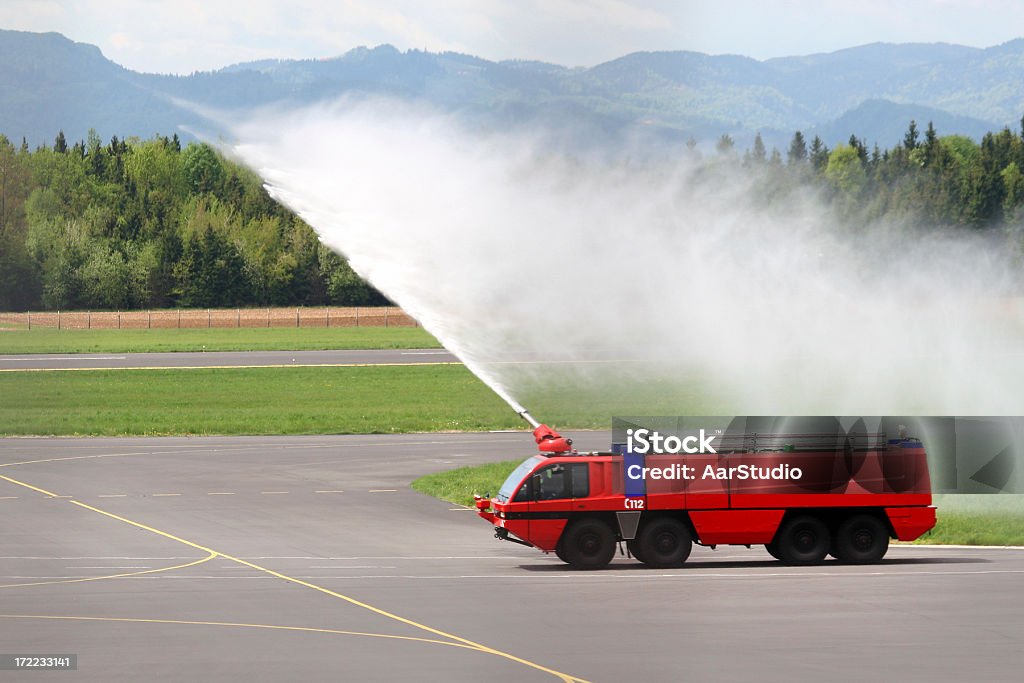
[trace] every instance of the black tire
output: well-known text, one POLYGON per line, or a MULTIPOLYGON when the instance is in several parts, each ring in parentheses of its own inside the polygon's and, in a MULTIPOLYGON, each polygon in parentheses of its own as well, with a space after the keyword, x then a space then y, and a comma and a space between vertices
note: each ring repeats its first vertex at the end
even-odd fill
POLYGON ((692 548, 692 537, 686 526, 678 520, 670 517, 661 517, 650 521, 642 528, 637 539, 637 545, 643 562, 649 566, 657 568, 667 568, 681 566, 689 556, 692 548))
POLYGON ((778 560, 782 560, 782 557, 774 541, 770 543, 764 545, 766 550, 774 559, 778 560))
POLYGON ((841 524, 838 530, 835 545, 835 557, 844 562, 858 564, 877 562, 886 554, 889 544, 889 532, 885 525, 876 517, 864 514, 851 516, 841 524))
POLYGON ((601 568, 607 565, 614 556, 616 548, 616 538, 614 532, 602 521, 595 519, 583 519, 573 524, 564 532, 556 554, 573 568, 588 570, 601 568))
POLYGON ((794 565, 812 565, 822 562, 830 549, 831 541, 828 529, 822 521, 815 517, 807 515, 800 515, 792 518, 784 523, 773 542, 780 555, 780 559, 787 564, 794 565))

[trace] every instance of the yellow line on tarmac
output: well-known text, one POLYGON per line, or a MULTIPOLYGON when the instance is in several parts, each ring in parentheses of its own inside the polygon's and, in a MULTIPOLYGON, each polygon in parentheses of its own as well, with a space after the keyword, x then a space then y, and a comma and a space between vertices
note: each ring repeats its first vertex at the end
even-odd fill
POLYGON ((1 475, 0 478, 14 484, 25 487, 53 498, 59 497, 58 495, 44 489, 1 475))
POLYGON ((464 365, 456 361, 436 362, 380 363, 348 363, 326 364, 298 364, 235 365, 181 366, 143 366, 121 367, 88 367, 66 368, 0 368, 0 372, 14 373, 25 372, 67 372, 90 371, 158 370, 189 370, 222 369, 284 368, 306 368, 329 367, 339 368, 386 367, 464 365))
MULTIPOLYGON (((567 683, 589 683, 585 680, 549 668, 542 665, 406 618, 313 583, 298 579, 242 559, 209 548, 164 531, 146 525, 75 500, 69 500, 70 503, 133 526, 237 563, 292 583, 298 584, 344 601, 390 619, 427 632, 461 643, 470 648, 510 660, 549 674, 567 683)), ((50 496, 55 494, 0 474, 0 478, 50 496)))
POLYGON ((73 583, 78 583, 120 578, 170 571, 195 566, 204 563, 217 557, 217 554, 211 551, 206 557, 187 563, 173 566, 134 572, 83 578, 54 580, 25 583, 0 585, 0 589, 7 588, 73 583))
POLYGON ((478 651, 478 648, 464 644, 440 640, 398 635, 308 627, 228 622, 130 618, 100 617, 72 616, 16 615, 0 614, 0 618, 13 619, 33 619, 91 621, 136 623, 218 626, 281 630, 320 633, 361 636, 379 638, 410 641, 455 647, 478 651))

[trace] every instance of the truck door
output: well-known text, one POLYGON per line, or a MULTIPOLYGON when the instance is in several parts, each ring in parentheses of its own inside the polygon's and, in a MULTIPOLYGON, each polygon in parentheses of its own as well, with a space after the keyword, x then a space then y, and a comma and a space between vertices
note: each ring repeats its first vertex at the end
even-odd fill
POLYGON ((573 510, 573 502, 575 498, 585 498, 589 493, 589 471, 587 463, 552 463, 533 474, 531 487, 533 496, 528 515, 530 522, 529 532, 531 541, 543 550, 554 550, 573 510))

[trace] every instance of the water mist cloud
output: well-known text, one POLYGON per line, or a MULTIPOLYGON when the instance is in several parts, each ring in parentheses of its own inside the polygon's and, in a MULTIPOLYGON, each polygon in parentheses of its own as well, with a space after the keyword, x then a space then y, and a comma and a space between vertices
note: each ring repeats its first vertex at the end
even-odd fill
POLYGON ((498 391, 519 400, 574 401, 573 397, 602 392, 609 412, 629 412, 616 398, 638 388, 685 387, 688 399, 661 406, 666 413, 727 412, 738 414, 1020 414, 1024 408, 1024 363, 1015 351, 1016 333, 1004 298, 1012 269, 1001 254, 978 239, 905 233, 892 226, 869 226, 852 235, 812 193, 773 200, 734 164, 693 161, 684 151, 640 164, 630 151, 583 157, 551 151, 550 133, 484 132, 448 115, 399 102, 348 102, 296 111, 261 114, 234 127, 234 153, 263 176, 272 195, 302 216, 328 245, 348 257, 353 268, 410 313, 498 391))

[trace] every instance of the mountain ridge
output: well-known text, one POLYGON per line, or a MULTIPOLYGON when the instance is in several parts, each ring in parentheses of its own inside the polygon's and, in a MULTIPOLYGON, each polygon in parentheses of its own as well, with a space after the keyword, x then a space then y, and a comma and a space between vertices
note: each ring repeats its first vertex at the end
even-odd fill
POLYGON ((35 145, 50 141, 61 128, 69 139, 81 139, 91 127, 103 136, 169 134, 207 125, 188 103, 234 112, 283 101, 304 104, 350 95, 383 95, 424 101, 443 110, 458 112, 496 126, 579 123, 579 142, 623 138, 638 128, 663 141, 680 142, 691 136, 707 143, 727 133, 743 144, 760 131, 767 144, 783 147, 794 131, 819 132, 830 146, 853 135, 881 143, 892 138, 892 125, 905 128, 908 121, 884 122, 884 111, 895 117, 917 112, 934 117, 940 134, 958 133, 976 137, 982 132, 1017 125, 1024 110, 1024 37, 984 49, 946 43, 872 43, 831 52, 760 60, 740 55, 712 55, 691 51, 637 51, 591 67, 568 67, 536 60, 491 60, 456 52, 401 51, 390 45, 356 48, 326 59, 263 59, 183 76, 134 72, 106 58, 98 47, 68 39, 60 34, 0 30, 0 133, 35 145), (855 128, 841 134, 836 125, 855 128))

